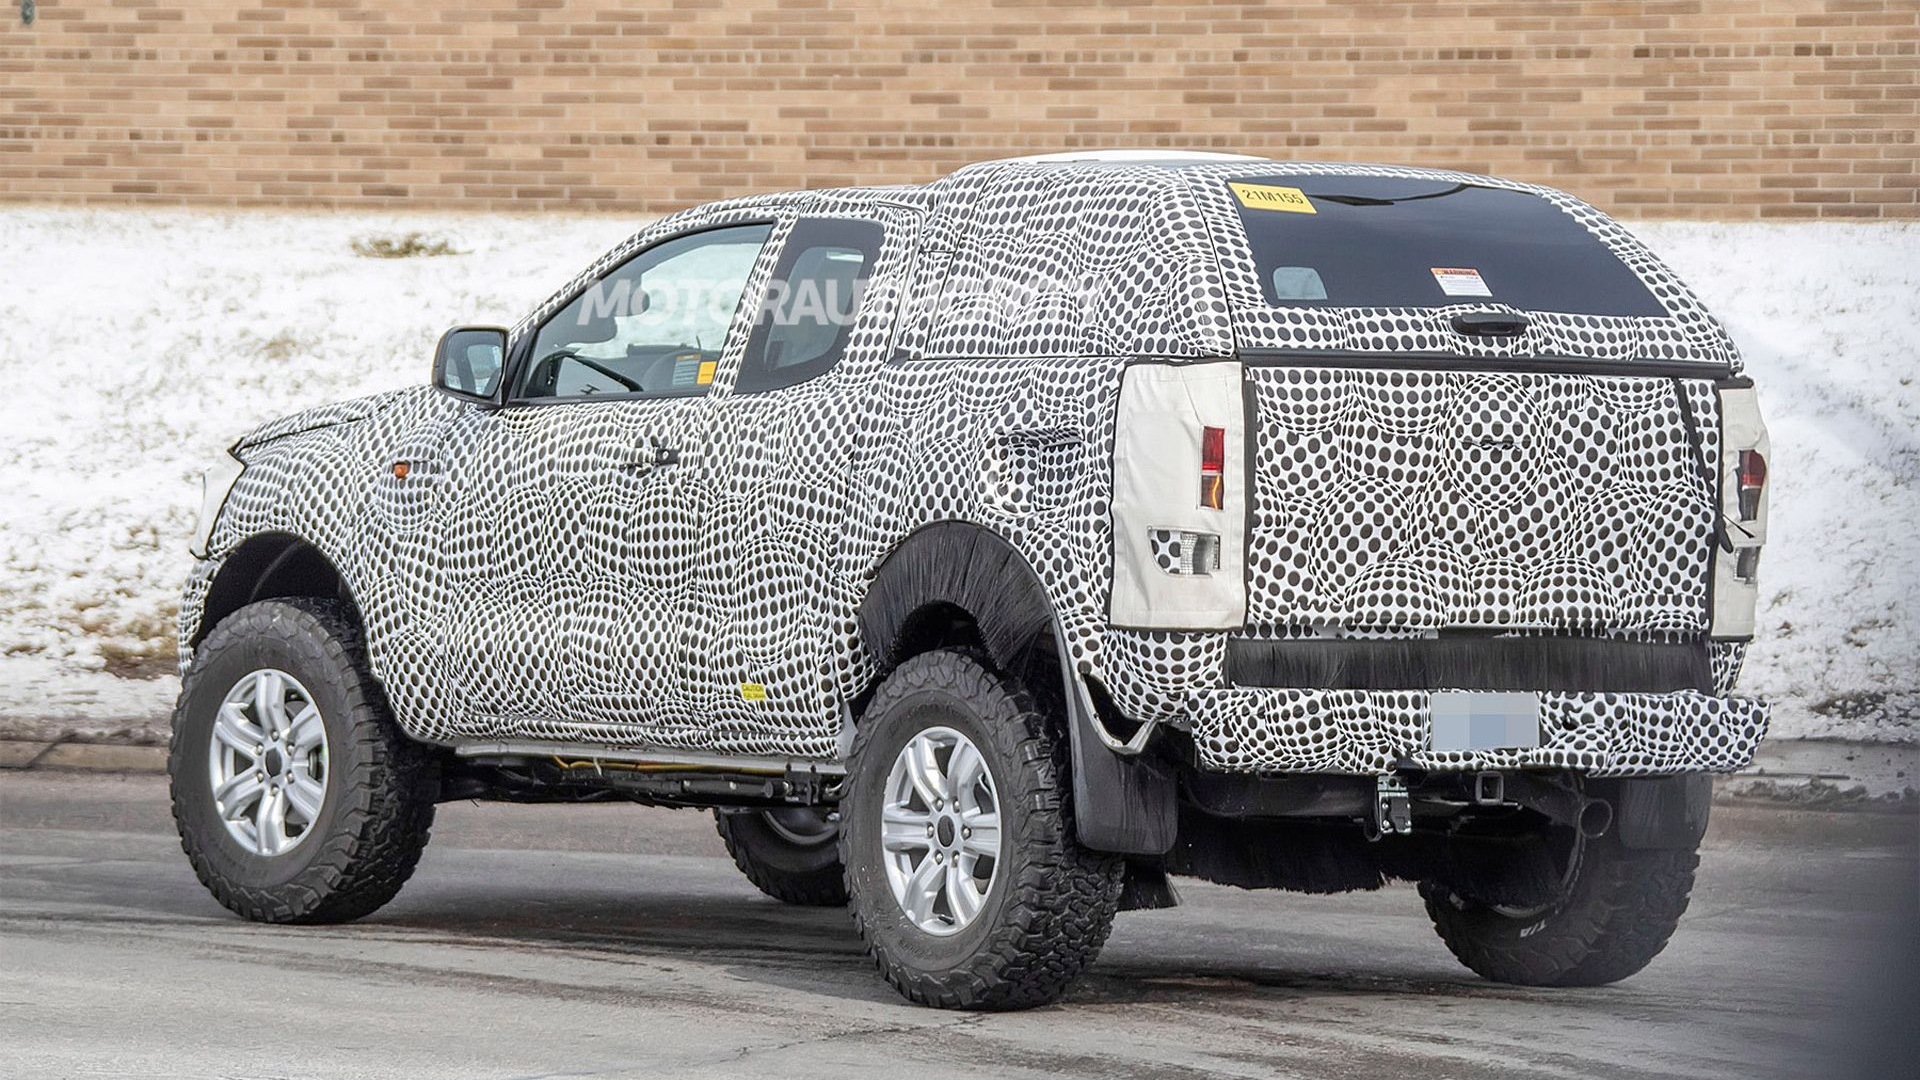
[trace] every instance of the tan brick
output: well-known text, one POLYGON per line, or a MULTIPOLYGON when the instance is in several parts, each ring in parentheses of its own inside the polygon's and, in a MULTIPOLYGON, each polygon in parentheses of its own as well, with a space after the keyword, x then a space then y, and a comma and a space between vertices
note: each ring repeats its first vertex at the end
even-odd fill
POLYGON ((1650 216, 1915 216, 1915 109, 1920 103, 1920 15, 1909 0, 1805 0, 1760 6, 1743 0, 1376 2, 1243 9, 1134 0, 1060 8, 813 0, 692 0, 641 8, 611 0, 540 0, 480 7, 443 0, 372 9, 344 0, 268 0, 241 11, 143 0, 99 0, 82 8, 44 4, 39 25, 0 38, 0 198, 273 205, 667 210, 700 199, 794 185, 923 180, 969 160, 1034 150, 1136 145, 1247 150, 1289 156, 1424 162, 1552 181, 1612 208, 1650 216))

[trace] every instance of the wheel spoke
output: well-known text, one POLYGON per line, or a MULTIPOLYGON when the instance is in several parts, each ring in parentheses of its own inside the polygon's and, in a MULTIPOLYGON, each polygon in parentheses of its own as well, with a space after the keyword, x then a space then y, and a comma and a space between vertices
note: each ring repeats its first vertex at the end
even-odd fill
POLYGON ((286 718, 283 681, 279 673, 271 670, 263 670, 255 673, 254 700, 255 719, 261 729, 270 737, 276 736, 284 726, 286 718))
POLYGON ((977 812, 962 815, 963 830, 960 843, 963 850, 978 856, 998 857, 1000 846, 1000 819, 997 813, 977 812))
POLYGON ((214 797, 222 818, 229 821, 243 821, 243 813, 265 789, 264 783, 256 778, 255 772, 247 771, 233 776, 215 790, 214 797))
POLYGON ((251 761, 259 756, 258 752, 264 740, 264 735, 248 721, 237 705, 224 702, 216 714, 213 730, 214 738, 251 761))
POLYGON ((946 799, 946 778, 938 763, 934 745, 930 739, 922 736, 915 739, 908 747, 909 761, 908 775, 914 789, 920 796, 925 806, 930 809, 946 799))
POLYGON ((301 821, 309 825, 316 822, 324 795, 324 787, 301 767, 291 772, 291 783, 285 790, 285 795, 291 809, 297 812, 301 821))
POLYGON ((903 911, 917 924, 923 924, 931 917, 933 904, 942 887, 944 864, 937 862, 930 852, 916 868, 905 884, 902 900, 903 911))
POLYGON ((928 829, 931 820, 929 816, 901 806, 886 806, 882 813, 882 844, 884 849, 890 851, 902 851, 928 848, 930 844, 928 829))
POLYGON ((324 736, 324 726, 321 715, 316 707, 309 702, 290 720, 288 727, 288 736, 294 745, 296 753, 303 754, 319 744, 324 736))
POLYGON ((977 749, 970 742, 962 741, 956 745, 950 757, 947 772, 949 801, 959 805, 971 805, 973 789, 985 770, 985 763, 977 749))
POLYGON ((254 819, 257 832, 257 850, 266 855, 278 854, 285 839, 285 821, 286 801, 270 788, 263 793, 255 812, 254 819))
POLYGON ((984 894, 979 891, 977 882, 973 875, 959 866, 957 860, 948 866, 945 876, 945 889, 949 907, 958 926, 967 925, 977 914, 985 899, 984 894))

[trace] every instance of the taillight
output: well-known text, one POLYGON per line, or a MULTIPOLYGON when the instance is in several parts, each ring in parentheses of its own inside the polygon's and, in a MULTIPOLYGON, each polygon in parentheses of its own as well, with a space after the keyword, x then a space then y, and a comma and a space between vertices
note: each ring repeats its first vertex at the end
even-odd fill
POLYGON ((1218 510, 1223 508, 1225 484, 1224 472, 1225 452, 1225 429, 1218 427, 1203 427, 1201 444, 1200 503, 1202 507, 1218 510))
POLYGON ((1765 458, 1758 450, 1749 449, 1740 451, 1737 489, 1739 514, 1742 521, 1752 521, 1757 518, 1761 496, 1767 477, 1767 464, 1765 458))

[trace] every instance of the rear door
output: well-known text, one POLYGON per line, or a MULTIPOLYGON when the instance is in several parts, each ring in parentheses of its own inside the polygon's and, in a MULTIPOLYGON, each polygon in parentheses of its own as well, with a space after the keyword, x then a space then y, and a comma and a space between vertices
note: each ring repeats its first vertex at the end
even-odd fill
POLYGON ((866 393, 889 348, 899 290, 909 259, 918 215, 905 209, 881 208, 800 216, 786 233, 737 364, 725 365, 706 413, 698 482, 713 495, 703 527, 708 540, 694 579, 696 617, 684 627, 690 692, 709 721, 713 747, 730 752, 831 757, 838 752, 845 719, 842 704, 867 673, 854 669, 858 594, 845 558, 853 451, 866 393))

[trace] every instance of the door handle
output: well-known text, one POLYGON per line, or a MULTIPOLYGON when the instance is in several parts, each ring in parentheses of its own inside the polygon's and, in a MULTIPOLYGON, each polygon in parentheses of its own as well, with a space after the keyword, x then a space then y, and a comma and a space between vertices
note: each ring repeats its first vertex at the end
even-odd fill
POLYGON ((650 451, 641 456, 620 462, 616 467, 622 471, 641 474, 660 468, 681 464, 680 450, 676 447, 668 446, 656 441, 652 446, 650 451))

